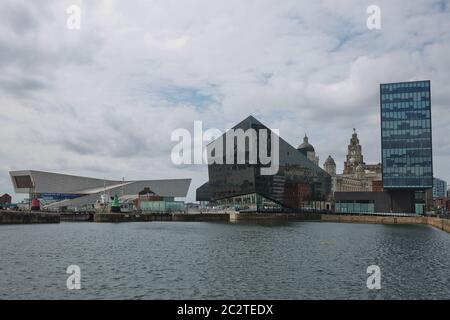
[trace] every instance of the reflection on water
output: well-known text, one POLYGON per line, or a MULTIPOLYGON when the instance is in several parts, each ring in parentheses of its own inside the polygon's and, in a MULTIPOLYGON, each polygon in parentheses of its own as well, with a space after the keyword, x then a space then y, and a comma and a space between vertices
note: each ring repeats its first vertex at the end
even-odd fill
POLYGON ((95 299, 397 299, 450 299, 450 234, 422 225, 376 225, 300 222, 264 221, 231 223, 167 222, 110 224, 82 223, 62 223, 58 225, 22 225, 0 226, 0 298, 95 299), (68 291, 66 268, 73 264, 81 267, 81 290, 68 291), (374 264, 381 267, 381 290, 368 290, 366 268, 374 264))

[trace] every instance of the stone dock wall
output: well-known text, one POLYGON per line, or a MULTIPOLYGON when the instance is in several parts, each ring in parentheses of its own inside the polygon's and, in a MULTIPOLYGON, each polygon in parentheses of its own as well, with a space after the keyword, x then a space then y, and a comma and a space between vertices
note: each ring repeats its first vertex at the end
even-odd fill
POLYGON ((6 211, 2 210, 0 213, 0 224, 27 224, 50 223, 58 223, 61 221, 72 221, 76 222, 87 221, 91 221, 103 223, 136 222, 163 221, 209 222, 220 221, 226 222, 268 220, 310 221, 354 223, 395 224, 427 224, 450 233, 450 219, 444 219, 432 217, 412 216, 396 216, 354 215, 343 215, 311 213, 216 213, 183 214, 183 213, 164 214, 148 213, 149 214, 127 213, 67 214, 62 214, 36 211, 32 212, 12 211, 6 211))
POLYGON ((68 222, 92 222, 94 219, 94 214, 92 213, 61 213, 60 216, 61 221, 68 222))
POLYGON ((94 222, 101 223, 109 223, 130 222, 144 222, 153 221, 153 217, 152 214, 147 214, 127 213, 98 213, 94 214, 94 222))
POLYGON ((230 214, 226 213, 209 213, 189 214, 185 214, 179 213, 181 214, 172 214, 172 221, 189 221, 193 222, 210 221, 230 221, 230 214))
POLYGON ((321 221, 321 215, 316 213, 304 213, 300 214, 290 213, 230 213, 229 218, 230 216, 230 221, 268 220, 278 219, 279 220, 302 221, 321 221))
POLYGON ((0 211, 0 224, 31 224, 54 223, 60 223, 60 215, 55 213, 42 212, 36 211, 31 211, 26 212, 18 211, 0 211))
POLYGON ((427 224, 447 232, 450 232, 450 220, 432 217, 424 217, 420 216, 414 217, 404 217, 380 216, 358 215, 337 215, 323 214, 321 217, 321 221, 328 222, 356 223, 365 223, 388 224, 427 224))

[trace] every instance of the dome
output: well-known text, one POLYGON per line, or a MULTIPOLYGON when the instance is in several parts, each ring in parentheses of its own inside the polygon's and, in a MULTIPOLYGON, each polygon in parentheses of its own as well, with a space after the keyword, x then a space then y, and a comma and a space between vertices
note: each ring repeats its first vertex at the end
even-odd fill
POLYGON ((325 165, 336 165, 334 159, 330 156, 332 155, 329 155, 325 162, 325 165))
POLYGON ((313 146, 308 142, 308 137, 305 135, 303 142, 297 149, 298 150, 304 154, 305 154, 306 156, 307 152, 315 152, 315 150, 313 146))

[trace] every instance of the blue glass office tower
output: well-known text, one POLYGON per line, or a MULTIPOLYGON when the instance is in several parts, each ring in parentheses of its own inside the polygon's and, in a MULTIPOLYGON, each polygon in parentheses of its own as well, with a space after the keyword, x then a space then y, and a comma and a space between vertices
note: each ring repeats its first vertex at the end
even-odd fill
POLYGON ((402 203, 415 203, 409 209, 421 214, 425 208, 425 191, 433 187, 432 135, 431 124, 431 104, 430 81, 414 81, 408 82, 380 84, 381 126, 381 141, 383 172, 383 185, 385 190, 390 192, 402 203))

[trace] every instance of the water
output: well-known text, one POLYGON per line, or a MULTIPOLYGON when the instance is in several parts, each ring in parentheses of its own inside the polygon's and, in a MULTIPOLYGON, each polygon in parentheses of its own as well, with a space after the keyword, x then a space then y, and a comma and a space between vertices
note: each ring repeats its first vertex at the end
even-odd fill
POLYGON ((377 225, 306 222, 232 223, 172 222, 151 222, 145 223, 101 224, 95 223, 65 223, 50 225, 0 225, 0 299, 253 299, 450 299, 450 234, 424 225, 377 225), (68 290, 66 268, 73 263, 81 267, 81 290, 68 290), (366 268, 374 264, 381 268, 381 290, 368 290, 366 268))

